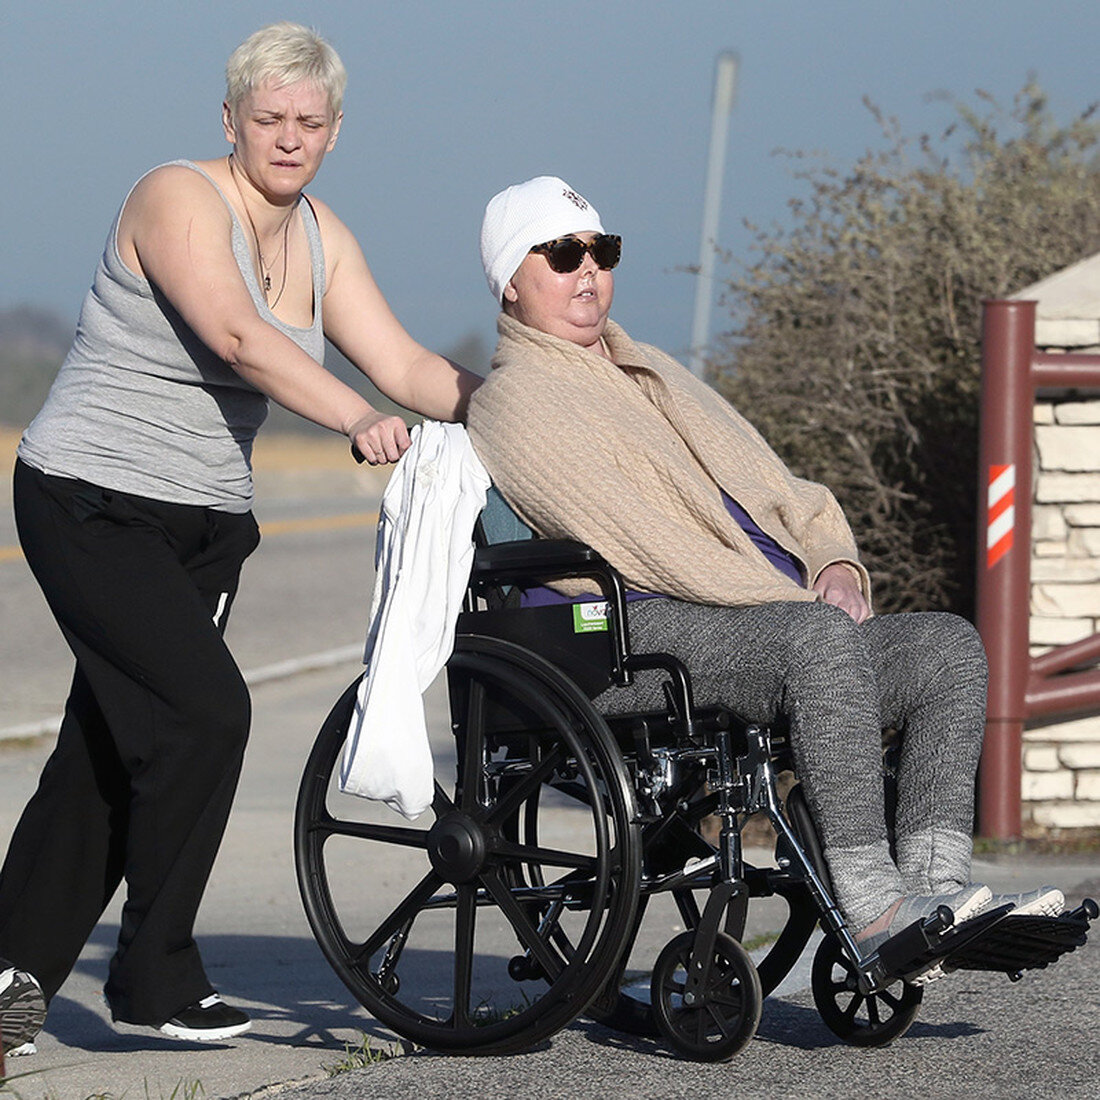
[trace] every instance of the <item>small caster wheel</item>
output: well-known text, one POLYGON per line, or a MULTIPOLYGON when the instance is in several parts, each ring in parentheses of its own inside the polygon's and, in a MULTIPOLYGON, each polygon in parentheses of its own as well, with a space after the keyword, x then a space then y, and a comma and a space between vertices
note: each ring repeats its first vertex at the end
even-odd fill
POLYGON ((695 931, 686 931, 673 938, 659 954, 653 973, 651 987, 652 1012, 661 1031, 678 1051, 694 1059, 704 1061, 724 1061, 732 1057, 751 1040, 759 1024, 763 1003, 763 996, 757 971, 741 945, 727 933, 719 932, 697 994, 686 990, 695 931))
POLYGON ((837 1037, 854 1046, 885 1046, 906 1032, 918 1014, 924 990, 899 978, 889 986, 872 994, 863 994, 858 987, 858 970, 843 953, 838 940, 827 934, 817 949, 812 966, 812 991, 815 1003, 825 1024, 837 1037))

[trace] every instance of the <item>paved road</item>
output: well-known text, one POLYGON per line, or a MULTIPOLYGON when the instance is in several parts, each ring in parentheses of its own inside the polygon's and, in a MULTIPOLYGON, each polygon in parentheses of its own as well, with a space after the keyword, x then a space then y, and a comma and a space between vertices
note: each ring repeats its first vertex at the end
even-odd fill
MULTIPOLYGON (((1039 1092, 1068 1096, 1094 1096, 1098 1066, 1100 954, 1093 945, 1013 987, 1003 977, 956 975, 931 990, 912 1033, 886 1051, 862 1051, 840 1045, 824 1029, 804 991, 769 1000, 759 1036, 732 1065, 712 1068, 676 1060, 658 1046, 624 1039, 591 1025, 576 1025, 530 1054, 504 1059, 448 1059, 421 1052, 329 1078, 326 1069, 348 1063, 344 1044, 358 1045, 365 1030, 377 1049, 387 1049, 387 1036, 347 995, 311 939, 296 892, 291 851, 293 800, 305 753, 331 702, 357 671, 354 661, 257 684, 254 729, 237 805, 199 922, 198 934, 211 975, 226 996, 245 1005, 256 1020, 253 1032, 231 1044, 187 1047, 135 1028, 115 1030, 99 995, 117 926, 116 901, 53 1006, 37 1057, 9 1062, 9 1072, 31 1071, 35 1075, 12 1084, 23 1095, 65 1098, 185 1096, 239 1097, 276 1091, 286 1097, 482 1097, 711 1096, 720 1090, 744 1096, 904 1095, 1030 1097, 1039 1092)), ((258 508, 270 534, 252 561, 231 627, 233 644, 244 668, 262 668, 318 652, 355 651, 362 632, 362 604, 370 584, 371 537, 357 519, 321 526, 317 517, 368 515, 376 504, 376 486, 306 494, 280 483, 258 508)), ((4 622, 13 601, 24 609, 17 633, 7 629, 0 657, 0 729, 46 720, 60 705, 68 659, 17 557, 0 558, 4 622)), ((0 837, 6 836, 34 783, 50 740, 0 743, 0 837)), ((1100 895, 1100 866, 1095 860, 1036 865, 1017 862, 979 865, 975 873, 1003 887, 1043 879, 1100 895)), ((441 693, 433 691, 429 707, 441 715, 441 693)), ((670 929, 653 931, 654 953, 670 929)), ((763 929, 771 919, 765 908, 756 922, 763 929)))
MULTIPOLYGON (((261 685, 255 691, 255 730, 233 819, 200 917, 198 934, 212 977, 226 996, 245 1005, 255 1018, 254 1032, 229 1045, 184 1047, 138 1029, 114 1030, 99 995, 118 922, 113 906, 54 1005, 36 1058, 10 1061, 10 1072, 32 1068, 42 1075, 22 1084, 22 1095, 80 1099, 92 1095, 167 1098, 178 1084, 201 1083, 206 1098, 250 1096, 276 1084, 299 1083, 278 1093, 290 1097, 496 1097, 711 1096, 717 1087, 748 1096, 838 1095, 855 1087, 877 1096, 957 1096, 976 1065, 998 1086, 975 1090, 976 1096, 1033 1097, 1036 1081, 1056 1082, 1054 1095, 1091 1096, 1095 1091, 1097 1037, 1100 1033, 1100 951, 1093 945, 1013 987, 1002 977, 956 975, 930 990, 924 1011, 910 1035, 885 1052, 841 1047, 824 1029, 805 994, 768 1002, 759 1038, 729 1067, 706 1067, 670 1059, 668 1051, 580 1024, 532 1054, 508 1059, 445 1059, 421 1053, 327 1080, 326 1069, 346 1062, 344 1044, 359 1045, 364 1030, 374 1035, 373 1048, 387 1050, 390 1038, 350 1000, 310 937, 297 895, 290 846, 293 794, 312 733, 354 669, 346 666, 261 685)), ((0 833, 5 833, 34 781, 44 747, 0 750, 0 833)), ((1085 862, 1059 866, 982 865, 977 873, 1004 884, 1048 877, 1100 891, 1100 869, 1085 862)))
POLYGON ((613 1096, 641 1100, 707 1100, 726 1096, 744 1100, 871 1097, 877 1100, 963 1100, 1033 1100, 1037 1097, 1095 1098, 1100 1077, 1100 952, 1093 946, 1060 963, 1056 971, 1030 975, 1013 988, 1003 976, 957 974, 930 989, 911 1031, 889 1047, 865 1050, 841 1045, 823 1025, 808 993, 768 1000, 756 1039, 729 1064, 709 1065, 679 1060, 658 1044, 622 1036, 590 1023, 573 1026, 533 1052, 508 1058, 458 1059, 424 1053, 401 1057, 326 1080, 280 1091, 280 1100, 418 1100, 428 1097, 473 1098, 480 1100, 601 1100, 613 1096))

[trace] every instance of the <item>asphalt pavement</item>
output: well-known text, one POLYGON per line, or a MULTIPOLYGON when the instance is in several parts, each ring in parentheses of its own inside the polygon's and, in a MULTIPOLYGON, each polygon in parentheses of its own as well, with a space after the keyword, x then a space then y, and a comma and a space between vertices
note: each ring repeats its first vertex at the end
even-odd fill
POLYGON ((422 1100, 426 1097, 489 1100, 601 1100, 610 1096, 644 1100, 707 1100, 726 1096, 744 1100, 792 1098, 971 1100, 1032 1100, 1037 1097, 1095 1098, 1100 1072, 1100 954, 1092 944, 1046 972, 1032 972, 1014 986, 1002 975, 957 973, 929 988, 910 1032, 887 1047, 864 1049, 843 1045, 825 1028, 808 992, 768 999, 756 1038, 728 1064, 706 1064, 679 1059, 660 1043, 623 1036, 594 1024, 576 1024, 529 1053, 501 1058, 457 1058, 419 1052, 278 1092, 281 1100, 422 1100))
MULTIPOLYGON (((931 987, 910 1033, 882 1051, 845 1047, 826 1030, 811 1002, 805 966, 783 996, 768 999, 758 1037, 728 1066, 684 1062, 660 1044, 621 1036, 589 1023, 577 1023, 530 1053, 503 1058, 450 1058, 423 1052, 399 1053, 393 1037, 353 1003, 320 954, 305 923, 294 877, 291 837, 294 792, 312 733, 356 667, 345 665, 265 683, 254 688, 255 730, 234 815, 200 915, 197 936, 212 977, 225 997, 249 1010, 254 1030, 231 1043, 206 1045, 175 1043, 148 1029, 112 1027, 100 992, 117 927, 117 905, 108 913, 53 1006, 36 1057, 8 1060, 9 1074, 33 1070, 33 1076, 9 1083, 24 1096, 132 1098, 278 1096, 283 1097, 479 1097, 711 1097, 721 1088, 739 1096, 839 1096, 858 1091, 875 1096, 1034 1096, 1037 1089, 1060 1096, 1094 1096, 1100 1063, 1100 953, 1094 943, 1014 985, 1001 975, 955 974, 931 987), (358 1068, 363 1049, 384 1060, 358 1068)), ((977 862, 975 876, 1004 889, 1055 880, 1074 898, 1087 891, 1100 898, 1100 867, 1095 860, 1013 859, 977 862)), ((0 750, 0 830, 7 830, 33 783, 47 744, 0 750)), ((667 934, 651 930, 653 955, 667 934)))
MULTIPOLYGON (((1095 1096, 1100 1068, 1100 955, 1095 942, 1013 985, 1002 975, 957 973, 930 987, 913 1028, 888 1048, 864 1050, 843 1045, 826 1030, 812 1004, 805 965, 767 1002, 757 1038, 727 1066, 681 1060, 659 1043, 622 1036, 580 1021, 528 1053, 504 1058, 458 1058, 402 1049, 346 992, 313 942, 298 897, 291 846, 294 795, 310 742, 331 704, 358 670, 356 659, 370 583, 370 513, 377 504, 378 479, 335 492, 329 479, 321 495, 280 483, 258 510, 270 533, 250 564, 231 627, 234 648, 255 683, 253 732, 234 814, 199 917, 197 935, 209 973, 225 997, 250 1011, 254 1029, 233 1042, 206 1045, 178 1043, 147 1029, 112 1027, 100 992, 118 926, 118 900, 111 906, 52 1007, 36 1056, 9 1060, 6 1088, 26 1097, 156 1100, 255 1096, 368 1098, 629 1097, 795 1096, 954 1097, 1095 1096)), ((68 659, 18 557, 0 554, 0 591, 5 609, 20 608, 18 640, 8 635, 0 657, 0 729, 47 727, 63 696, 68 659)), ((1100 898, 1100 856, 1074 858, 1016 857, 976 861, 974 877, 1004 891, 1054 881, 1074 900, 1087 893, 1100 898)), ((7 837, 50 749, 49 735, 0 741, 0 837, 7 837)), ((753 916, 755 933, 774 927, 776 914, 765 905, 753 916)), ((429 693, 429 710, 439 720, 444 702, 438 686, 429 693)), ((648 930, 654 955, 673 929, 648 930)))

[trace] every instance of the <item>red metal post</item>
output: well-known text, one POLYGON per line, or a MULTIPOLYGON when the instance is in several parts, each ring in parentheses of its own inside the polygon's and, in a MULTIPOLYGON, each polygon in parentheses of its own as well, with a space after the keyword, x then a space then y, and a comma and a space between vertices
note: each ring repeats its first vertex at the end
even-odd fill
POLYGON ((977 625, 989 657, 990 675, 987 721, 979 784, 979 830, 982 835, 999 839, 1019 838, 1021 831, 1022 736, 1029 665, 1030 533, 1033 386, 1030 373, 1034 351, 1036 302, 993 301, 984 303, 978 510, 977 625))

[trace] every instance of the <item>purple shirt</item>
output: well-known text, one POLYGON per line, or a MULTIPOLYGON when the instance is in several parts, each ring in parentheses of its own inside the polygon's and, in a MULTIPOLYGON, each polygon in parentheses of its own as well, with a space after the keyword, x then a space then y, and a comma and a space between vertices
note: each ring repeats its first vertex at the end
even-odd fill
POLYGON ((739 504, 723 491, 722 498, 729 512, 771 564, 801 587, 804 583, 802 571, 796 558, 762 530, 755 523, 739 504))
MULTIPOLYGON (((773 566, 801 587, 804 583, 802 571, 796 558, 761 529, 735 500, 722 490, 722 500, 731 515, 773 566)), ((521 594, 520 607, 532 607, 564 603, 587 602, 601 598, 594 594, 569 598, 549 588, 540 586, 524 590, 521 594)), ((644 592, 628 589, 626 593, 627 601, 651 598, 656 598, 661 594, 644 592)))

